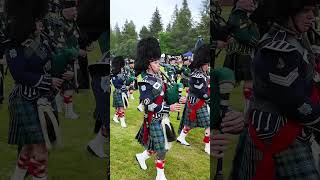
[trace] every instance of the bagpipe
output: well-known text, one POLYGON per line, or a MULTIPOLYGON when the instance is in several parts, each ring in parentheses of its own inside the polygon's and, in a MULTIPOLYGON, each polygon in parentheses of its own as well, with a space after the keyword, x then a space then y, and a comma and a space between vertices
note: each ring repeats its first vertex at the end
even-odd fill
POLYGON ((214 0, 210 0, 210 31, 212 39, 213 40, 218 40, 227 41, 227 40, 231 33, 233 28, 232 26, 228 25, 227 21, 222 17, 222 9, 218 1, 214 0))
POLYGON ((62 74, 66 71, 68 64, 73 64, 78 54, 77 50, 74 48, 65 48, 61 50, 58 50, 58 42, 57 42, 46 33, 42 31, 41 35, 44 40, 48 42, 48 45, 46 45, 50 48, 52 61, 51 62, 51 72, 52 76, 57 77, 62 77, 62 74))
POLYGON ((166 74, 161 71, 160 70, 161 75, 166 78, 167 82, 167 87, 165 95, 165 97, 164 97, 167 104, 170 105, 176 103, 178 103, 181 96, 182 88, 183 90, 183 85, 181 83, 177 83, 177 82, 171 80, 166 74))
MULTIPOLYGON (((212 45, 213 43, 213 41, 221 40, 222 41, 227 41, 230 36, 232 36, 232 32, 234 28, 234 27, 228 24, 226 20, 222 17, 222 8, 220 5, 218 0, 210 0, 210 33, 211 38, 210 40, 212 45)), ((213 59, 217 57, 218 57, 222 50, 219 50, 216 54, 216 51, 215 53, 216 47, 212 47, 214 53, 212 53, 212 57, 213 59)))

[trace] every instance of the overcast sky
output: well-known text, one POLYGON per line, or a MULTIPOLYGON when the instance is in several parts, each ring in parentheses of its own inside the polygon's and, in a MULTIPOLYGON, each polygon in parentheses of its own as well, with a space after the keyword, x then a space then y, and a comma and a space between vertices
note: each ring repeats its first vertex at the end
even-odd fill
MULTIPOLYGON (((111 13, 110 21, 113 28, 117 22, 121 30, 126 19, 129 21, 132 20, 136 26, 136 30, 138 34, 143 25, 148 27, 150 23, 152 15, 157 6, 159 10, 164 29, 170 21, 176 4, 178 5, 178 9, 180 9, 182 5, 182 0, 110 0, 110 7, 111 13)), ((188 0, 188 6, 191 11, 192 15, 194 21, 199 21, 200 17, 201 4, 201 0, 188 0)))

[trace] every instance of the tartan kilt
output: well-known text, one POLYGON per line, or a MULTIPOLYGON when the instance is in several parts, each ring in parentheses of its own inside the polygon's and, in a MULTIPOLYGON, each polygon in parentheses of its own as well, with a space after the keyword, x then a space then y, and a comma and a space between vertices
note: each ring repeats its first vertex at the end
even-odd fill
POLYGON ((185 105, 185 109, 183 117, 184 117, 183 119, 184 125, 185 125, 191 128, 191 129, 194 128, 200 127, 201 128, 209 128, 210 126, 210 115, 207 108, 207 104, 205 103, 196 113, 196 120, 194 121, 190 121, 189 118, 189 114, 191 113, 191 109, 187 106, 189 105, 185 105))
POLYGON ((153 119, 150 125, 149 130, 150 128, 149 138, 147 143, 146 145, 143 141, 143 134, 144 132, 143 123, 139 130, 136 136, 137 141, 142 145, 145 149, 157 152, 158 153, 162 153, 166 152, 165 146, 165 142, 163 130, 161 124, 161 120, 157 120, 153 119))
POLYGON ((226 67, 230 69, 234 72, 235 76, 236 82, 239 82, 243 80, 252 80, 251 69, 251 65, 252 59, 250 55, 242 55, 237 53, 233 53, 231 54, 227 54, 225 59, 223 67, 226 67))
MULTIPOLYGON (((10 115, 8 143, 11 144, 23 145, 28 144, 40 144, 45 143, 39 119, 36 101, 28 101, 18 96, 9 98, 9 109, 10 115)), ((53 125, 47 121, 47 125, 49 140, 52 142, 56 140, 55 133, 54 135, 53 125)), ((57 112, 54 112, 54 114, 58 120, 57 112)), ((55 108, 55 103, 53 103, 53 108, 55 108)), ((47 119, 47 114, 46 117, 47 119)))
MULTIPOLYGON (((319 173, 316 169, 314 159, 312 154, 311 145, 309 142, 303 142, 296 139, 289 147, 288 149, 276 155, 275 154, 276 180, 316 180, 320 179, 319 173)), ((231 173, 230 180, 252 180, 255 174, 256 168, 258 164, 262 159, 263 155, 255 146, 252 141, 247 131, 244 131, 247 133, 239 143, 243 143, 240 147, 238 144, 238 148, 243 148, 242 150, 238 149, 234 159, 239 161, 233 164, 233 172, 231 173)))
POLYGON ((113 107, 117 108, 120 107, 124 107, 124 105, 122 99, 122 92, 118 90, 114 90, 113 93, 113 107))
POLYGON ((74 80, 72 80, 68 81, 63 82, 62 86, 61 84, 61 91, 63 92, 64 91, 71 90, 75 90, 76 84, 74 80))

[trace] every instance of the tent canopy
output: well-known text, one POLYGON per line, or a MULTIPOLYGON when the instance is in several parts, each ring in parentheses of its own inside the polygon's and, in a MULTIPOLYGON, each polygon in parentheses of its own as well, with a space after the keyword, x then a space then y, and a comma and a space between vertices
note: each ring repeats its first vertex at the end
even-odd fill
POLYGON ((185 57, 192 57, 192 53, 193 52, 189 51, 184 54, 182 55, 185 57))

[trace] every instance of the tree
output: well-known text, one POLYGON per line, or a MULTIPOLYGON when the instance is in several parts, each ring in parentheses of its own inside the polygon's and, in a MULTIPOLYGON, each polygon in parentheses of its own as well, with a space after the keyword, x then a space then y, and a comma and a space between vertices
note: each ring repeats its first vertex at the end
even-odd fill
POLYGON ((117 23, 112 31, 112 29, 111 28, 110 35, 110 44, 111 52, 112 54, 116 54, 119 44, 120 45, 122 38, 121 32, 119 27, 117 23))
POLYGON ((202 8, 200 12, 201 16, 201 18, 199 24, 197 26, 197 34, 201 36, 205 41, 205 42, 209 42, 210 36, 210 4, 209 0, 202 0, 202 8))
MULTIPOLYGON (((120 33, 120 38, 116 45, 114 50, 112 51, 113 55, 120 56, 120 55, 126 58, 128 57, 130 58, 134 58, 136 53, 136 45, 138 37, 137 33, 135 30, 135 25, 133 21, 128 22, 127 20, 126 20, 122 30, 120 33)), ((114 34, 117 34, 116 29, 115 27, 115 31, 114 34)))
POLYGON ((166 32, 170 32, 172 30, 171 23, 168 23, 167 27, 166 28, 166 32))
POLYGON ((145 26, 143 26, 140 31, 139 36, 140 39, 146 38, 151 36, 151 34, 147 27, 145 26))
POLYGON ((162 53, 169 54, 174 54, 175 52, 175 47, 170 46, 172 45, 172 41, 174 41, 171 36, 171 33, 169 32, 160 32, 159 35, 159 40, 162 53))
POLYGON ((190 9, 189 11, 187 0, 184 0, 182 4, 182 8, 177 12, 179 13, 175 12, 174 13, 173 17, 176 13, 177 16, 172 24, 171 37, 173 41, 171 42, 170 47, 174 47, 175 53, 176 53, 180 54, 188 51, 193 49, 195 43, 197 38, 197 34, 195 28, 194 30, 193 23, 191 13, 190 9))
POLYGON ((149 24, 150 34, 152 36, 158 38, 158 33, 162 31, 163 30, 163 26, 161 22, 161 18, 158 8, 156 8, 156 9, 152 16, 150 26, 149 24))
POLYGON ((177 5, 176 3, 174 11, 171 17, 171 23, 172 21, 171 27, 171 31, 173 27, 174 28, 175 27, 177 23, 177 19, 179 15, 179 10, 177 5))
POLYGON ((137 40, 138 36, 137 31, 136 33, 135 28, 136 28, 134 22, 131 20, 129 23, 126 19, 123 29, 123 30, 121 34, 122 34, 122 40, 135 39, 137 40))

